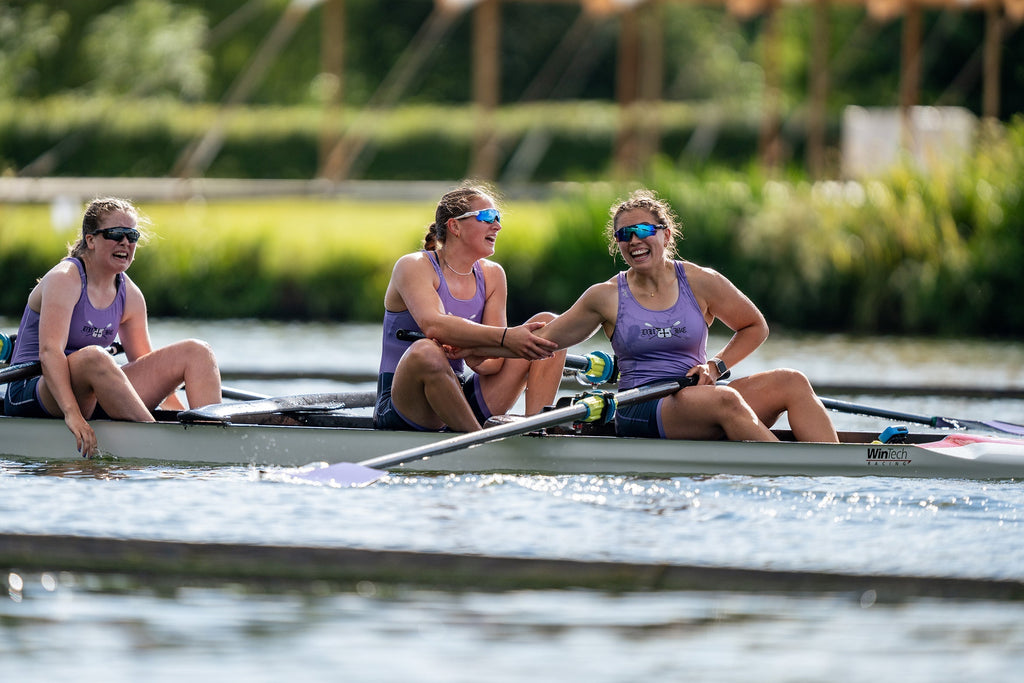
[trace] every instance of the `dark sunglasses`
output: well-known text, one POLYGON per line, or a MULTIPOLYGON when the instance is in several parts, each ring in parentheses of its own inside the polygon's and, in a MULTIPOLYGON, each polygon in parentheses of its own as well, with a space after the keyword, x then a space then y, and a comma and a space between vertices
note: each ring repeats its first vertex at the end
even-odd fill
POLYGON ((139 239, 141 235, 140 231, 136 229, 127 227, 114 227, 97 230, 92 233, 101 235, 106 239, 112 241, 119 242, 126 237, 129 243, 136 243, 139 239))
POLYGON ((667 227, 662 224, 653 224, 641 223, 622 227, 614 231, 614 235, 617 241, 624 242, 629 241, 634 234, 641 239, 653 236, 657 230, 667 227))
POLYGON ((496 209, 492 208, 478 210, 467 212, 454 218, 457 220, 475 216, 477 220, 485 223, 492 224, 495 222, 500 222, 501 218, 500 212, 496 209))

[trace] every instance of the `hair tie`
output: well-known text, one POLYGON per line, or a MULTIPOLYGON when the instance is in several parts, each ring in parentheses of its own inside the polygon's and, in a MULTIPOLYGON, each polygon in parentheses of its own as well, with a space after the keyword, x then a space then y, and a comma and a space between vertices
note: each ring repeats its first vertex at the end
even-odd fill
POLYGON ((504 340, 508 330, 508 327, 505 327, 501 338, 500 345, 502 347, 504 347, 504 340))

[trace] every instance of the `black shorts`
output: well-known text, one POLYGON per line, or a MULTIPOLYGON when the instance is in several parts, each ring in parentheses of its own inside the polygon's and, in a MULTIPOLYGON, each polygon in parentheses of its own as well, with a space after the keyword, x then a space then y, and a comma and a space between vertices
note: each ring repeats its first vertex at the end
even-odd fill
MULTIPOLYGON (((383 373, 378 376, 377 395, 373 418, 375 429, 413 431, 447 431, 447 427, 437 430, 429 429, 416 424, 406 419, 394 406, 391 393, 394 373, 383 373)), ((472 373, 461 379, 463 392, 475 416, 481 425, 492 415, 482 398, 479 375, 472 373)))
POLYGON ((660 418, 660 406, 662 397, 641 402, 631 404, 617 408, 615 418, 615 429, 618 436, 656 438, 666 438, 660 418))
POLYGON ((13 382, 8 385, 4 404, 4 413, 9 416, 20 417, 55 417, 47 412, 39 400, 37 387, 41 377, 37 376, 30 378, 24 379, 13 382))

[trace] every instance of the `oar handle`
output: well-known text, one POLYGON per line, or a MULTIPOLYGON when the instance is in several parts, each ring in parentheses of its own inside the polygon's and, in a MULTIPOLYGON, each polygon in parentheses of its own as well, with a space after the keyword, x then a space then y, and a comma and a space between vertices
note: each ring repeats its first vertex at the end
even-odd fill
MULTIPOLYGON (((0 369, 0 385, 34 377, 42 374, 42 367, 40 361, 31 361, 20 363, 0 369)), ((115 341, 105 349, 108 353, 115 356, 124 352, 124 348, 120 343, 115 341)))
POLYGON ((0 363, 7 363, 12 356, 14 343, 13 339, 5 334, 0 333, 0 363))

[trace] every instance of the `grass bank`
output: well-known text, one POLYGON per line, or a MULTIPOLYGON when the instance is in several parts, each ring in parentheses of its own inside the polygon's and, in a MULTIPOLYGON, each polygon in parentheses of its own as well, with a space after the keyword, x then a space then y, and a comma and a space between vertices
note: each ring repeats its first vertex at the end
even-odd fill
MULTIPOLYGON (((152 222, 151 238, 140 248, 129 274, 145 290, 151 315, 205 318, 256 317, 294 319, 375 320, 381 318, 383 293, 396 258, 418 248, 434 212, 431 204, 294 199, 269 199, 265 200, 138 204, 152 222)), ((55 224, 50 206, 25 204, 0 207, 0 266, 7 284, 0 293, 0 314, 18 317, 34 281, 65 254, 67 243, 76 239, 79 224, 55 224)), ((553 237, 553 216, 546 205, 526 202, 508 204, 497 257, 517 281, 530 280, 532 268, 553 237)))

